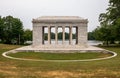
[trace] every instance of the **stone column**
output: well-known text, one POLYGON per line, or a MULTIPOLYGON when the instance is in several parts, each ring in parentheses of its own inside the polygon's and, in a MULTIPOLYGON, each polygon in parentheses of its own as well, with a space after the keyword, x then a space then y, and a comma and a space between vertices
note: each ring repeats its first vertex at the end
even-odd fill
POLYGON ((55 44, 58 44, 58 27, 55 27, 55 44))
POLYGON ((33 24, 33 46, 43 45, 42 44, 42 35, 43 31, 42 30, 42 26, 36 25, 38 24, 33 24))
POLYGON ((84 46, 82 45, 87 46, 87 24, 85 23, 83 23, 79 25, 78 28, 78 45, 82 46, 84 46))
POLYGON ((62 27, 63 31, 63 34, 62 37, 63 35, 62 40, 63 38, 62 43, 63 45, 65 41, 65 27, 64 26, 62 27))
POLYGON ((49 35, 51 34, 50 30, 51 32, 50 28, 51 29, 49 25, 48 28, 48 44, 51 44, 51 40, 50 38, 51 36, 49 35))
POLYGON ((69 44, 72 44, 72 26, 70 26, 69 31, 70 36, 69 40, 69 44))

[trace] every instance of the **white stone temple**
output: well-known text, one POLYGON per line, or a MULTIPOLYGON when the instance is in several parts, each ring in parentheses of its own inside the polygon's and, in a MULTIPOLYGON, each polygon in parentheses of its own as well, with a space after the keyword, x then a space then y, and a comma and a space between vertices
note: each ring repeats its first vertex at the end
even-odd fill
POLYGON ((33 26, 33 44, 28 46, 21 47, 16 49, 15 51, 20 52, 48 52, 55 53, 53 52, 58 53, 66 53, 83 52, 106 52, 105 50, 97 47, 91 46, 87 44, 87 28, 88 20, 86 19, 84 19, 78 16, 42 16, 38 18, 32 20, 33 26), (66 38, 65 33, 65 28, 67 28, 69 32, 69 44, 64 43, 66 42, 65 36, 66 38), (59 28, 61 28, 62 34, 62 44, 59 44, 58 33, 59 28), (51 41, 51 32, 53 32, 52 28, 54 28, 55 38, 54 37, 55 44, 51 43, 52 39, 51 41), (48 37, 47 44, 46 44, 44 39, 44 35, 46 31, 47 30, 48 35, 46 36, 48 37), (75 33, 76 39, 75 44, 73 44, 73 37, 72 33, 75 31, 77 32, 75 33), (72 29, 75 28, 75 30, 72 29), (47 29, 45 29, 46 27, 47 29))
POLYGON ((33 26, 33 42, 32 46, 35 47, 47 49, 58 48, 56 49, 69 48, 67 49, 74 48, 86 48, 87 46, 87 28, 88 20, 86 19, 84 19, 78 16, 42 16, 38 18, 32 20, 33 26), (69 28, 69 45, 67 44, 65 44, 65 29, 66 27, 69 28), (58 44, 58 29, 59 27, 62 28, 62 44, 58 44), (51 41, 51 28, 55 28, 55 44, 52 44, 51 41), (73 38, 72 36, 73 28, 77 29, 76 30, 76 41, 75 45, 72 44, 73 38), (48 43, 46 44, 45 45, 44 38, 45 28, 48 28, 48 41, 47 39, 48 43))

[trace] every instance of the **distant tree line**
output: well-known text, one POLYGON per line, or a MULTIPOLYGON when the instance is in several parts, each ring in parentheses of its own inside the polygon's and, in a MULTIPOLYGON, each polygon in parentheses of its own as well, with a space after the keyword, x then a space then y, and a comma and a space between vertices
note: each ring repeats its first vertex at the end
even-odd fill
MULTIPOLYGON (((62 34, 64 33, 60 32, 58 34, 58 39, 61 40, 62 40, 62 34)), ((66 40, 69 39, 69 33, 65 32, 65 38, 66 40)), ((51 39, 55 39, 55 33, 51 32, 51 39)), ((44 33, 44 39, 47 40, 48 38, 48 33, 44 33)), ((74 40, 76 37, 76 35, 74 34, 72 34, 74 40)))
POLYGON ((88 32, 88 40, 95 40, 94 33, 92 32, 88 32))

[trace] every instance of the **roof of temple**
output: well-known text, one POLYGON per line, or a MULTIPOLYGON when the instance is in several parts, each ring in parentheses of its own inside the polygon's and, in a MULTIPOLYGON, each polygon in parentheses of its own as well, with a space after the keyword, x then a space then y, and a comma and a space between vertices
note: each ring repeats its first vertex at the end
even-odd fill
POLYGON ((35 19, 34 18, 32 22, 88 22, 88 20, 86 19, 81 18, 83 17, 75 16, 43 16, 39 17, 35 19))

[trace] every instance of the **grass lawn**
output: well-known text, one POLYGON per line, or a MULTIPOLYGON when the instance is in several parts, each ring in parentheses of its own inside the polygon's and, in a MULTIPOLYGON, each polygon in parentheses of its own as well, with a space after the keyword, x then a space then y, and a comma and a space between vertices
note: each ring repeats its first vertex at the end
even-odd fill
MULTIPOLYGON (((10 45, 0 44, 0 78, 120 78, 120 47, 102 47, 104 48, 115 52, 119 55, 115 57, 110 59, 104 60, 95 61, 89 62, 42 62, 28 61, 24 61, 14 60, 6 58, 1 55, 2 53, 11 49, 13 49, 21 46, 15 45, 10 45)), ((17 55, 20 56, 22 55, 17 55)), ((88 55, 89 57, 89 54, 88 55)))
POLYGON ((43 60, 80 60, 93 59, 105 57, 110 56, 112 56, 112 54, 104 53, 89 53, 91 52, 87 53, 51 53, 37 52, 17 52, 19 53, 15 53, 7 54, 7 55, 18 58, 32 59, 43 60))

